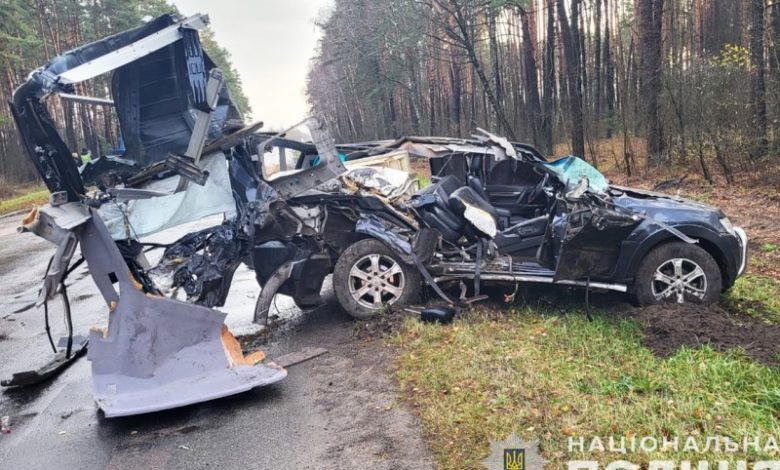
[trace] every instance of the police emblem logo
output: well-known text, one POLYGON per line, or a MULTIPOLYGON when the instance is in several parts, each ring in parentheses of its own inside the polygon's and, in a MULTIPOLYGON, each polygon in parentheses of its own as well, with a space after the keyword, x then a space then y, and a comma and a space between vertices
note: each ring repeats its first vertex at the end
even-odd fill
POLYGON ((504 465, 503 470, 525 470, 525 449, 504 449, 504 465))
POLYGON ((547 462, 540 454, 538 441, 526 442, 522 440, 513 432, 505 441, 491 441, 490 445, 491 455, 480 463, 489 470, 543 470, 547 462))

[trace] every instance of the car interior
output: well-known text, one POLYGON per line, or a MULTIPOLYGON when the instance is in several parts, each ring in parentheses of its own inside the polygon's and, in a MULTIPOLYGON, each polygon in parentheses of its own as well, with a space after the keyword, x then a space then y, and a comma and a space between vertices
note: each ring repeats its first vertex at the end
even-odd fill
POLYGON ((416 208, 424 221, 441 233, 444 241, 454 245, 472 244, 476 239, 490 236, 477 228, 463 216, 466 206, 473 206, 486 212, 492 217, 498 230, 493 238, 500 252, 521 258, 535 259, 537 250, 542 243, 549 220, 549 201, 544 189, 549 180, 549 174, 541 175, 534 172, 534 165, 516 160, 503 160, 496 163, 491 155, 456 155, 431 160, 433 175, 438 170, 447 176, 434 177, 434 182, 419 192, 412 201, 412 206, 416 208), (489 175, 487 182, 484 175, 489 175))

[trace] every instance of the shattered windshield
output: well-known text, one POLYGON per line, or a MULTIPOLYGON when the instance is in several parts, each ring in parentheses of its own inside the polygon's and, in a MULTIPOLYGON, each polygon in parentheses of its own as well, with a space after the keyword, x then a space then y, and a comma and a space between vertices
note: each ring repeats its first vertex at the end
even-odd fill
POLYGON ((571 190, 579 183, 582 178, 588 178, 590 189, 600 193, 606 193, 609 187, 609 183, 605 176, 594 167, 585 161, 577 157, 569 156, 550 163, 543 163, 546 168, 554 173, 563 184, 565 184, 567 189, 571 190))

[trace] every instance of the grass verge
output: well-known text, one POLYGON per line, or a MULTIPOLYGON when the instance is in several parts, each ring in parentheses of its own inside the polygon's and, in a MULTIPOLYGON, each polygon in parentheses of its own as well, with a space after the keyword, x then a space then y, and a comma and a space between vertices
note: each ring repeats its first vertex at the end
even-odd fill
MULTIPOLYGON (((409 319, 393 341, 400 348, 396 371, 403 388, 419 410, 430 443, 442 469, 482 468, 478 462, 488 456, 490 440, 503 440, 514 430, 525 440, 539 440, 544 457, 552 462, 547 468, 564 468, 570 459, 596 460, 604 464, 623 458, 640 465, 659 458, 674 460, 703 460, 702 454, 658 452, 626 455, 603 453, 569 453, 568 437, 584 437, 586 442, 597 436, 679 437, 719 435, 741 439, 745 436, 780 434, 780 373, 747 359, 738 349, 723 355, 707 348, 680 350, 668 359, 659 359, 640 344, 642 330, 635 322, 599 314, 591 323, 580 313, 564 316, 525 306, 499 316, 473 312, 450 326, 428 325, 409 319)), ((746 456, 738 454, 719 454, 735 460, 746 456)))
POLYGON ((8 199, 0 200, 0 215, 6 214, 20 210, 29 209, 36 205, 41 205, 46 203, 50 192, 46 189, 37 189, 37 190, 13 197, 8 199))
POLYGON ((748 273, 738 279, 733 287, 722 297, 727 308, 733 311, 743 313, 775 324, 780 323, 780 281, 766 276, 748 273))

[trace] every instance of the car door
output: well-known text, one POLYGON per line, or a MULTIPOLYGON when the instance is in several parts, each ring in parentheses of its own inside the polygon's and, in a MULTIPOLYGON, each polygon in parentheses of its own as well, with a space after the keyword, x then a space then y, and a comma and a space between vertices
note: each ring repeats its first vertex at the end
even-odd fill
POLYGON ((609 277, 615 267, 623 242, 641 222, 641 217, 615 209, 599 197, 586 193, 576 200, 560 199, 557 205, 562 205, 551 217, 543 245, 539 253, 540 261, 547 266, 555 269, 554 281, 570 280, 575 281, 609 277))

